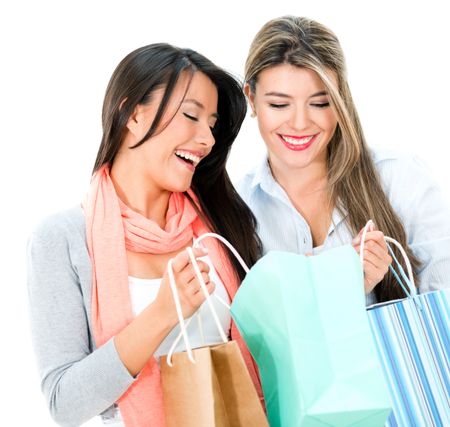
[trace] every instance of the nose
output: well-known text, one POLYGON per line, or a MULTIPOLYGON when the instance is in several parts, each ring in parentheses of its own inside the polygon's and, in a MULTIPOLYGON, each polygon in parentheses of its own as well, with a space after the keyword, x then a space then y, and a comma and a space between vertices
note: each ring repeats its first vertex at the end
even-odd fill
POLYGON ((215 141, 212 131, 208 124, 202 124, 199 128, 196 134, 195 141, 199 144, 205 147, 210 148, 214 145, 215 141))
POLYGON ((300 130, 307 128, 309 124, 310 120, 306 108, 300 107, 296 107, 292 113, 291 118, 290 116, 289 124, 293 129, 300 130))

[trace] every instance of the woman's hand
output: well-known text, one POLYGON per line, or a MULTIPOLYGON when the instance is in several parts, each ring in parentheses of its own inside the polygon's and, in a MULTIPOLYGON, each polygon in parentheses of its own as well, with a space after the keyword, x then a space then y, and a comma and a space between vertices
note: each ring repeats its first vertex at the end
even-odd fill
MULTIPOLYGON (((364 281, 365 293, 367 294, 372 291, 375 286, 382 280, 387 272, 392 261, 392 259, 388 252, 387 246, 382 232, 376 230, 374 225, 371 224, 365 237, 363 261, 364 281)), ((353 240, 352 245, 359 255, 360 252, 361 238, 363 230, 363 228, 353 240)))
MULTIPOLYGON (((136 376, 141 370, 172 329, 178 323, 178 319, 167 270, 166 268, 158 294, 154 302, 150 304, 129 324, 115 336, 115 345, 120 358, 132 376, 136 376)), ((184 318, 191 316, 205 300, 186 249, 177 255, 173 261, 173 270, 184 318)), ((197 261, 209 294, 213 292, 215 287, 208 277, 209 266, 201 261, 197 261)), ((192 250, 195 258, 205 256, 207 251, 201 248, 197 248, 192 250)))
MULTIPOLYGON (((175 281, 180 301, 183 317, 187 318, 191 316, 195 313, 205 300, 205 298, 191 262, 187 250, 182 250, 173 260, 172 264, 175 281)), ((167 268, 166 268, 158 295, 154 303, 159 305, 162 309, 169 317, 174 324, 178 322, 174 299, 170 285, 169 277, 167 268)), ((209 294, 213 292, 215 288, 215 284, 209 280, 209 265, 200 260, 196 260, 209 294)), ((202 257, 207 254, 207 250, 203 248, 193 248, 193 253, 195 258, 202 257)))

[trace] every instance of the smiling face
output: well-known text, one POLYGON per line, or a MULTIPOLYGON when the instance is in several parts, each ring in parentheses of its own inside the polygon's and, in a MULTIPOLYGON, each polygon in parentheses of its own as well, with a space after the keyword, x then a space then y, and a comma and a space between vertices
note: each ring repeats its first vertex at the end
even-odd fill
MULTIPOLYGON (((250 92, 249 86, 245 87, 252 109, 257 115, 259 130, 267 146, 269 159, 272 169, 277 170, 302 169, 306 170, 313 167, 326 167, 326 149, 336 129, 337 121, 335 114, 330 106, 325 85, 315 72, 309 69, 297 67, 287 64, 281 64, 264 70, 259 73, 256 84, 255 93, 250 92)), ((330 77, 336 84, 336 77, 330 72, 330 77)))
POLYGON ((160 126, 155 135, 139 146, 133 149, 128 148, 144 138, 154 119, 164 93, 164 87, 155 91, 149 104, 137 106, 134 113, 130 118, 127 124, 128 131, 121 149, 117 155, 126 160, 129 168, 143 177, 147 185, 153 185, 159 191, 180 192, 186 191, 190 187, 195 168, 210 152, 215 142, 212 131, 217 119, 217 109, 218 97, 217 88, 207 76, 200 72, 196 72, 189 84, 190 76, 186 73, 182 74, 173 91, 160 126), (185 96, 186 87, 189 85, 185 96))

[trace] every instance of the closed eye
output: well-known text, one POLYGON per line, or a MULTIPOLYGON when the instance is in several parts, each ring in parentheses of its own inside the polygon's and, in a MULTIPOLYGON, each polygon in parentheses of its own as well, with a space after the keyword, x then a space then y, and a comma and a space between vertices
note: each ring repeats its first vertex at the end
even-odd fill
POLYGON ((198 122, 198 118, 197 118, 186 113, 183 113, 184 116, 190 120, 197 122, 198 122))
POLYGON ((273 108, 280 109, 285 107, 289 105, 287 104, 277 104, 269 103, 269 106, 273 108))
POLYGON ((325 108, 330 106, 329 102, 324 102, 326 103, 317 103, 309 104, 312 106, 318 108, 325 108))

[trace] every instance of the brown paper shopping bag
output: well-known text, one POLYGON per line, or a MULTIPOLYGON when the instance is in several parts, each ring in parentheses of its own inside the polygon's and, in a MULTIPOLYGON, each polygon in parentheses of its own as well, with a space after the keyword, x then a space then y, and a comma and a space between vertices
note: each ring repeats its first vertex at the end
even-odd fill
POLYGON ((241 353, 235 341, 229 341, 219 321, 200 273, 191 249, 187 249, 203 291, 224 343, 195 349, 191 349, 181 309, 170 260, 168 266, 169 278, 181 329, 180 335, 173 345, 167 356, 162 356, 160 360, 161 377, 163 392, 164 407, 167 427, 269 427, 267 419, 241 353), (183 337, 187 351, 171 354, 181 336, 183 337))
POLYGON ((269 426, 256 391, 236 342, 230 341, 226 343, 211 347, 205 347, 192 350, 195 362, 191 362, 186 352, 175 353, 172 357, 172 368, 167 363, 167 358, 163 356, 160 363, 166 421, 167 427, 260 427, 269 426))

